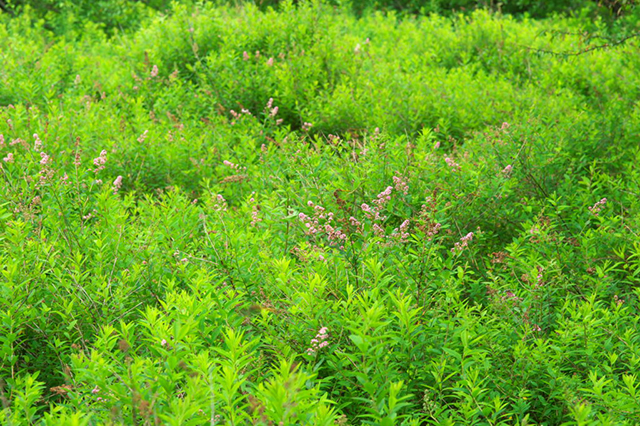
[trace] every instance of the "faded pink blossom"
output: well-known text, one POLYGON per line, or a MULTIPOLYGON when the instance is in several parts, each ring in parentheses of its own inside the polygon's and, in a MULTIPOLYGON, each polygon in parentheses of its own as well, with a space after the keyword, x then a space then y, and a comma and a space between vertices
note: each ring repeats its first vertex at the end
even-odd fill
POLYGON ((602 198, 601 200, 596 203, 591 207, 588 208, 591 213, 595 216, 599 216, 598 215, 604 208, 607 202, 607 198, 602 198))
POLYGON ((150 74, 152 78, 154 78, 158 76, 159 70, 157 66, 158 65, 153 65, 152 69, 150 74))
POLYGON ((41 158, 40 163, 42 165, 47 165, 50 161, 50 156, 47 154, 43 152, 40 153, 41 158))
POLYGON ((214 210, 221 212, 226 211, 228 206, 226 201, 222 195, 218 193, 214 199, 214 203, 213 206, 214 210))
POLYGON ((458 170, 460 167, 460 165, 452 159, 450 157, 446 156, 445 158, 445 162, 446 162, 448 166, 455 170, 458 170))
POLYGON ((8 153, 6 157, 3 158, 3 161, 7 163, 13 163, 14 161, 14 157, 13 153, 8 153))
POLYGON ((118 192, 122 185, 122 176, 119 176, 114 180, 113 185, 114 189, 113 187, 114 194, 118 192))
POLYGON ((39 137, 38 134, 34 134, 33 136, 35 140, 34 145, 34 149, 39 152, 42 147, 42 142, 39 137))
POLYGON ((409 190, 408 184, 407 183, 403 178, 395 176, 393 176, 393 181, 395 186, 395 190, 399 192, 401 192, 405 195, 407 195, 409 190))
POLYGON ((503 174, 508 177, 511 173, 513 169, 512 165, 507 165, 502 171, 503 174))
POLYGON ((245 61, 249 60, 250 56, 249 58, 249 54, 245 51, 243 53, 243 60, 245 61))
POLYGON ((104 164, 106 163, 107 159, 106 154, 107 156, 107 152, 106 150, 102 150, 99 156, 93 160, 93 163, 96 168, 94 169, 94 173, 96 173, 104 169, 105 168, 104 164))
POLYGON ((267 61, 267 63, 266 61, 267 66, 273 66, 274 61, 273 57, 270 57, 267 61))
POLYGON ((139 137, 138 139, 137 139, 139 143, 143 143, 146 139, 148 135, 148 130, 145 130, 139 137))
POLYGON ((461 238, 460 242, 456 242, 454 248, 451 249, 452 252, 461 252, 468 246, 469 242, 473 241, 474 234, 473 232, 469 232, 468 234, 461 238))

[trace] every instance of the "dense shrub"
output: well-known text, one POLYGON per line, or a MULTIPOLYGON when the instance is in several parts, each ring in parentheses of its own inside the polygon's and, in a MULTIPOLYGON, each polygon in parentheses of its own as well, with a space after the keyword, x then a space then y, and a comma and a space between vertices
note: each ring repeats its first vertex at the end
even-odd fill
POLYGON ((346 9, 318 2, 262 10, 258 7, 173 4, 160 15, 161 4, 135 5, 147 15, 116 36, 88 15, 66 28, 46 22, 34 9, 0 17, 0 414, 6 424, 347 424, 632 425, 640 415, 637 399, 640 343, 637 277, 640 270, 638 139, 640 135, 639 82, 636 40, 574 56, 543 52, 583 52, 603 41, 583 36, 606 25, 579 17, 533 20, 479 10, 466 15, 405 17, 373 11, 358 18, 346 9))

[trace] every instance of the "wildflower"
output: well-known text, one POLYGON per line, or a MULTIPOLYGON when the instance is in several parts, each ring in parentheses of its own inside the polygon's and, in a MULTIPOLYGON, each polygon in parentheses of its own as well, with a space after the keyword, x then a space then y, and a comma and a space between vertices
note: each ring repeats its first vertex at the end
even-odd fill
POLYGON ((227 205, 226 201, 222 195, 218 193, 214 199, 214 204, 213 206, 214 210, 222 212, 227 210, 227 205))
POLYGON ((404 179, 400 177, 395 176, 394 175, 393 180, 395 186, 395 190, 401 192, 405 195, 407 195, 409 190, 409 189, 408 185, 404 179))
POLYGON ((43 152, 40 153, 41 158, 40 163, 42 165, 47 165, 50 161, 50 156, 43 152))
POLYGON ((602 198, 601 200, 596 203, 591 207, 588 208, 591 213, 595 216, 599 216, 598 215, 604 208, 607 202, 607 198, 602 198))
POLYGON ((385 190, 377 195, 377 199, 372 202, 377 206, 378 210, 380 210, 387 202, 391 200, 391 194, 393 190, 393 187, 389 186, 385 189, 385 190))
POLYGON ((361 50, 361 47, 359 43, 358 43, 354 49, 354 53, 357 54, 359 54, 361 50))
POLYGON ((13 163, 14 161, 14 157, 13 153, 8 153, 6 157, 3 158, 3 161, 7 163, 13 163))
POLYGON ((434 149, 439 149, 441 145, 440 141, 437 141, 434 145, 434 149))
POLYGON ((5 145, 5 139, 3 134, 0 134, 0 148, 4 147, 5 145))
POLYGON ((113 184, 114 189, 113 190, 115 195, 118 192, 122 185, 122 176, 118 176, 114 181, 113 184))
POLYGON ((245 61, 249 60, 249 55, 245 50, 243 53, 243 60, 245 61))
POLYGON ((80 84, 81 80, 81 78, 79 74, 75 76, 74 84, 76 85, 80 84))
POLYGON ((37 134, 34 134, 33 136, 35 140, 34 147, 35 150, 38 151, 42 148, 42 142, 37 134))
POLYGON ((153 65, 152 69, 150 74, 152 78, 154 78, 158 76, 159 70, 157 66, 158 65, 153 65))
POLYGON ((463 251, 468 245, 468 243, 472 241, 474 236, 473 232, 469 232, 468 234, 461 238, 460 242, 456 242, 454 248, 451 249, 451 252, 455 253, 456 251, 459 252, 463 251))
POLYGON ((450 157, 446 156, 445 158, 445 162, 446 162, 448 166, 455 170, 458 170, 460 167, 460 165, 452 159, 450 157))
POLYGON ((254 205, 252 208, 252 215, 251 213, 252 219, 250 225, 253 226, 257 225, 257 223, 262 221, 262 220, 258 215, 259 208, 258 205, 254 205))
POLYGON ((501 130, 505 130, 509 128, 510 126, 510 124, 506 122, 503 122, 501 126, 501 130))
POLYGON ((96 394, 99 393, 100 389, 97 384, 92 390, 91 392, 92 394, 96 394))
POLYGON ((327 341, 328 337, 328 327, 321 327, 313 340, 310 341, 310 347, 306 351, 307 354, 311 355, 315 353, 320 349, 328 346, 329 342, 327 341))
POLYGON ((511 173, 513 168, 512 165, 507 165, 502 171, 502 172, 505 176, 509 177, 511 173))
POLYGON ((271 66, 269 67, 273 66, 274 61, 273 58, 274 57, 270 57, 267 61, 267 66, 271 66))
POLYGON ((278 113, 279 107, 278 106, 274 107, 271 111, 270 116, 273 117, 278 113))
POLYGON ((137 139, 139 143, 143 143, 146 139, 148 135, 148 130, 145 130, 139 137, 138 139, 137 139))
POLYGON ((165 347, 167 344, 167 343, 166 339, 162 339, 160 343, 161 345, 161 346, 165 347))
POLYGON ((97 167, 94 169, 94 173, 96 173, 105 168, 104 165, 105 164, 107 160, 106 155, 107 155, 107 151, 106 150, 102 150, 99 156, 93 160, 93 164, 97 167))
POLYGON ((309 132, 312 126, 313 126, 312 123, 306 122, 304 122, 302 126, 302 130, 305 132, 309 132))

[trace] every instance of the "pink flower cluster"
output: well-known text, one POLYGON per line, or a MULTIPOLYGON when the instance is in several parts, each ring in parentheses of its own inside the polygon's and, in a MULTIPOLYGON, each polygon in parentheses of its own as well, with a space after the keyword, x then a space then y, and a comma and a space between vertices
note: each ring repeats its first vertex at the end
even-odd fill
POLYGON ((222 212, 226 211, 228 206, 226 201, 222 195, 218 193, 214 199, 213 205, 213 209, 216 211, 222 212))
POLYGON ((394 239, 398 242, 403 243, 407 242, 407 241, 409 237, 408 228, 410 221, 408 218, 407 220, 403 221, 399 228, 394 229, 390 238, 394 239))
POLYGON ((509 177, 511 174, 513 169, 512 165, 507 165, 502 171, 503 174, 507 177, 509 177))
POLYGON ((250 225, 253 226, 257 225, 257 223, 262 221, 262 217, 261 219, 258 214, 259 210, 259 206, 255 202, 255 201, 254 197, 251 197, 250 202, 252 205, 252 211, 251 215, 252 219, 250 225))
POLYGON ((94 169, 94 173, 97 173, 105 168, 105 164, 107 160, 107 152, 106 150, 102 150, 99 156, 93 160, 93 163, 96 168, 94 169))
POLYGON ((591 213, 595 216, 599 216, 598 215, 604 208, 607 202, 607 198, 602 198, 601 200, 596 203, 592 206, 588 208, 591 213))
POLYGON ((38 151, 42 148, 42 142, 38 135, 39 134, 34 134, 33 136, 35 140, 34 144, 34 148, 37 152, 38 151))
POLYGON ((314 339, 311 340, 311 345, 306 351, 307 354, 312 355, 314 354, 322 348, 326 347, 329 343, 327 339, 328 339, 328 327, 321 327, 318 332, 314 339))
POLYGON ((3 134, 0 134, 0 148, 4 147, 5 145, 5 139, 3 134))
POLYGON ((372 220, 377 221, 383 221, 387 218, 380 213, 384 208, 387 203, 391 200, 391 195, 394 187, 388 186, 385 190, 378 194, 376 199, 373 201, 374 207, 372 207, 365 203, 361 204, 361 209, 365 214, 366 217, 372 220))
POLYGON ((309 132, 313 124, 308 122, 304 122, 302 126, 302 130, 305 132, 309 132))
POLYGON ((232 116, 235 119, 229 124, 234 125, 236 124, 236 120, 238 120, 242 117, 243 113, 245 115, 251 116, 252 115, 250 111, 244 108, 242 108, 240 113, 238 113, 234 110, 231 110, 229 111, 232 116))
MULTIPOLYGON (((269 117, 275 117, 279 111, 279 107, 277 106, 273 107, 273 98, 270 98, 266 106, 265 111, 267 114, 268 112, 269 117)), ((279 119, 275 121, 277 125, 281 124, 283 120, 279 119)))
POLYGON ((146 130, 138 137, 137 141, 140 143, 143 143, 146 139, 148 135, 148 130, 146 130))
POLYGON ((510 301, 517 302, 522 300, 522 298, 520 298, 513 293, 512 291, 508 290, 507 290, 505 294, 506 295, 501 298, 502 301, 510 301))
POLYGON ((299 218, 306 228, 305 234, 310 235, 315 235, 324 232, 330 244, 337 244, 342 246, 347 237, 340 229, 337 229, 331 224, 334 219, 334 214, 326 211, 321 205, 314 205, 313 201, 308 201, 307 205, 314 208, 314 215, 311 217, 303 213, 299 213, 299 218), (319 222, 323 221, 322 224, 319 222))
POLYGON ((458 170, 460 167, 460 165, 452 159, 450 157, 446 156, 445 159, 445 161, 449 167, 450 167, 454 170, 458 170))
POLYGON ((157 77, 159 73, 159 69, 158 69, 157 65, 153 65, 150 75, 152 79, 153 78, 157 77))
POLYGON ((224 160, 223 163, 224 165, 233 169, 238 172, 241 172, 246 170, 246 167, 243 167, 237 164, 235 164, 227 160, 224 160))
POLYGON ((8 153, 3 159, 4 162, 9 163, 13 163, 14 161, 14 157, 13 153, 8 153))
POLYGON ((45 165, 47 165, 50 161, 50 156, 47 154, 43 152, 41 152, 40 155, 41 157, 40 164, 44 166, 45 165))
POLYGON ((451 249, 451 252, 455 253, 456 251, 458 252, 462 252, 468 245, 468 243, 472 241, 474 236, 473 232, 469 232, 468 234, 461 238, 460 242, 456 242, 454 248, 451 249))
POLYGON ((431 241, 436 234, 438 234, 439 231, 441 227, 441 223, 438 222, 434 223, 432 221, 426 229, 426 233, 428 241, 431 241))
POLYGON ((404 195, 408 195, 409 187, 407 183, 403 178, 395 176, 393 176, 393 180, 395 188, 395 190, 404 194, 404 195))
POLYGON ((113 191, 115 195, 118 191, 119 191, 122 186, 122 176, 117 176, 113 183, 113 191))

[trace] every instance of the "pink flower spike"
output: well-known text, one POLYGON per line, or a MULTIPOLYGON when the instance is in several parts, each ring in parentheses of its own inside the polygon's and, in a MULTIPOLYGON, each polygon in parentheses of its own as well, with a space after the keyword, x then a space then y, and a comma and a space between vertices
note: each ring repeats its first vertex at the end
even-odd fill
POLYGON ((47 165, 50 161, 50 156, 43 152, 40 153, 41 158, 40 163, 42 165, 47 165))
POLYGON ((113 184, 114 190, 114 194, 118 192, 122 185, 122 176, 118 176, 114 181, 113 184))

